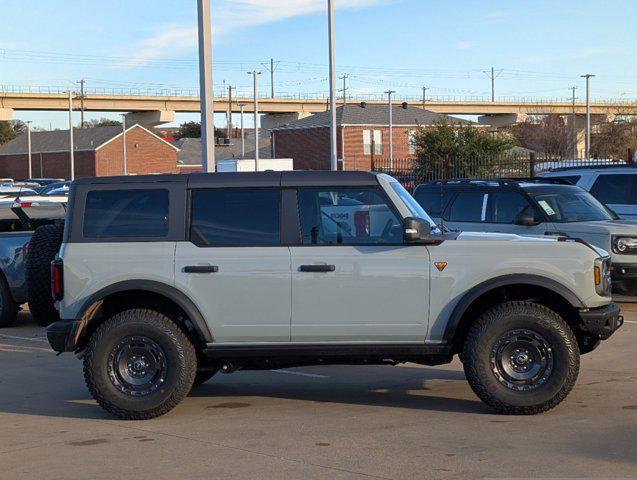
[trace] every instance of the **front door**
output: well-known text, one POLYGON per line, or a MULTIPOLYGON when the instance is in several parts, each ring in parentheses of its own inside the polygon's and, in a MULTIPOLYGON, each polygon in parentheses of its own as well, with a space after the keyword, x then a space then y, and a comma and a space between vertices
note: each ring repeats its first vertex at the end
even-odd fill
POLYGON ((291 247, 292 271, 292 342, 340 342, 349 343, 372 342, 423 342, 426 336, 428 320, 430 271, 428 250, 425 246, 403 245, 402 220, 390 205, 381 188, 301 188, 298 192, 302 239, 302 246, 291 247))
POLYGON ((276 188, 218 188, 192 191, 190 242, 177 242, 175 258, 175 279, 177 287, 189 294, 206 320, 216 343, 252 343, 289 342, 291 315, 291 281, 289 248, 280 244, 280 190, 276 188))

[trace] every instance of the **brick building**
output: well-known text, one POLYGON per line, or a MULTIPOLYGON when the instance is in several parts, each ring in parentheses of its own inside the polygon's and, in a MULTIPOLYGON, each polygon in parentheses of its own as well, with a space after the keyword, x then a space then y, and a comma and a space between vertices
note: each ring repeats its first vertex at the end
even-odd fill
MULTIPOLYGON (((389 152, 388 106, 363 103, 357 104, 347 104, 336 108, 338 159, 343 164, 338 167, 346 170, 371 170, 375 159, 388 158, 389 152)), ((294 169, 328 170, 330 153, 329 110, 271 129, 273 156, 279 158, 294 158, 294 169)), ((445 121, 450 124, 471 123, 460 119, 414 107, 394 105, 392 112, 393 120, 393 158, 409 158, 414 156, 414 149, 411 143, 411 135, 420 126, 425 127, 436 122, 445 121)))
MULTIPOLYGON (((106 126, 93 128, 74 129, 74 160, 76 177, 119 175, 123 174, 123 138, 121 126, 106 126)), ((176 173, 178 148, 139 125, 133 125, 126 130, 127 174, 176 173)), ((31 132, 32 152, 32 173, 34 177, 70 178, 69 130, 31 132)), ((28 177, 28 152, 27 135, 23 134, 0 147, 0 177, 22 179, 28 177)))

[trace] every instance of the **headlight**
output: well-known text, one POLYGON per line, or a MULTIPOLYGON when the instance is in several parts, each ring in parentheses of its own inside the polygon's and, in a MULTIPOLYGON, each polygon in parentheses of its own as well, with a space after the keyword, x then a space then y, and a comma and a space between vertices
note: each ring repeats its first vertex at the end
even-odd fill
POLYGON ((614 253, 621 254, 633 254, 637 253, 637 237, 614 236, 612 240, 612 249, 614 253))
POLYGON ((611 263, 610 258, 607 257, 603 258, 599 258, 595 260, 594 269, 594 281, 597 294, 601 296, 611 296, 612 283, 611 278, 611 263))

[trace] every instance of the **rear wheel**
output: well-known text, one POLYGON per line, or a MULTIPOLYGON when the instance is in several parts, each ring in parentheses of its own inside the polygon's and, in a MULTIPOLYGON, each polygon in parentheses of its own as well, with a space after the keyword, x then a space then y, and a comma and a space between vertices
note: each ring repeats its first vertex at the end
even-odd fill
POLYGON ((54 304, 51 291, 51 263, 58 252, 62 243, 64 225, 45 225, 36 229, 30 241, 26 261, 26 271, 27 299, 31 315, 40 326, 47 326, 60 318, 54 304))
POLYGON ((194 382, 197 364, 195 350, 192 344, 181 329, 167 317, 155 311, 144 309, 133 309, 115 315, 103 323, 90 338, 84 357, 84 377, 90 393, 101 406, 111 413, 123 419, 149 419, 165 414, 176 406, 189 392, 194 382))
POLYGON ((19 309, 18 305, 14 300, 12 296, 7 282, 4 276, 0 272, 0 328, 9 327, 16 321, 19 309))
POLYGON ((561 402, 574 386, 579 370, 579 351, 577 341, 572 331, 559 315, 544 306, 528 302, 509 302, 493 308, 485 313, 472 325, 464 345, 463 358, 465 373, 474 392, 486 403, 499 413, 508 414, 535 414, 549 410, 561 402))

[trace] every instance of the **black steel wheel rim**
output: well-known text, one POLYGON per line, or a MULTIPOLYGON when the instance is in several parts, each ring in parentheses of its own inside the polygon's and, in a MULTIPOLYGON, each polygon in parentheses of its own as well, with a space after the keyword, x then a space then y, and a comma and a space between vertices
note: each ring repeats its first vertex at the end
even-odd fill
POLYGON ((491 351, 490 358, 491 368, 497 380, 503 385, 512 390, 519 391, 527 391, 536 389, 547 382, 554 368, 554 356, 550 343, 541 335, 534 331, 527 329, 517 329, 505 333, 498 340, 491 351))
POLYGON ((131 336, 123 339, 114 346, 109 356, 108 369, 109 378, 115 387, 121 392, 127 395, 136 397, 149 395, 161 388, 166 379, 167 369, 166 357, 164 351, 155 341, 143 336, 131 336))

